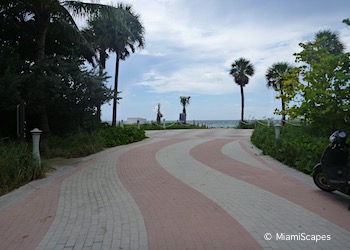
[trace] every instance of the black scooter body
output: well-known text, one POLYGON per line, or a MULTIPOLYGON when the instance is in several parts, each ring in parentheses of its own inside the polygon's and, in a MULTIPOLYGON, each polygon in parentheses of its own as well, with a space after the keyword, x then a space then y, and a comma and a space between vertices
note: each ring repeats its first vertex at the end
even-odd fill
POLYGON ((321 158, 321 162, 316 165, 313 169, 313 180, 317 187, 324 191, 328 192, 332 192, 336 190, 349 196, 350 196, 350 168, 349 153, 349 149, 348 145, 344 143, 340 144, 333 143, 328 146, 324 152, 321 158))
POLYGON ((344 178, 344 174, 342 170, 333 169, 329 170, 324 166, 323 167, 321 163, 318 163, 313 169, 313 178, 314 182, 318 188, 319 187, 321 190, 328 192, 332 192, 336 190, 340 192, 350 196, 350 180, 349 171, 347 171, 347 174, 348 178, 344 178), (332 176, 330 176, 329 172, 331 172, 332 170, 333 172, 332 176), (338 178, 334 178, 335 175, 338 175, 338 178))

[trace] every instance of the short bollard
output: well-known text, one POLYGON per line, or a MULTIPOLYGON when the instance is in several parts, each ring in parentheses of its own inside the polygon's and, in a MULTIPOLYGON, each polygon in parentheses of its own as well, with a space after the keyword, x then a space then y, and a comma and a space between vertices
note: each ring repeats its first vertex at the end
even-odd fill
POLYGON ((275 135, 276 139, 279 139, 280 135, 281 125, 282 124, 278 123, 274 125, 275 129, 275 135))
POLYGON ((42 132, 42 131, 37 128, 34 129, 30 131, 32 135, 33 147, 33 156, 36 161, 39 164, 37 165, 41 165, 40 148, 39 149, 40 140, 40 136, 42 132))

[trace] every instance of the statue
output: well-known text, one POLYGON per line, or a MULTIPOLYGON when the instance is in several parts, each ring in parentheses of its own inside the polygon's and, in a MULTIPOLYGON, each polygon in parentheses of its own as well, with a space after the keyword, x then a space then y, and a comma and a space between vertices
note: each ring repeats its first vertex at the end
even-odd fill
POLYGON ((157 119, 157 124, 161 124, 161 119, 163 116, 161 112, 160 111, 160 103, 158 103, 157 119))

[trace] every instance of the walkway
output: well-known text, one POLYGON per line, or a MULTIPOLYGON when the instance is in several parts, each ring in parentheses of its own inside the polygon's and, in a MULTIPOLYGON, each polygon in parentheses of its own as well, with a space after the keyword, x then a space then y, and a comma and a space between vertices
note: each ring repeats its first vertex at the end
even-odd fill
POLYGON ((209 130, 171 130, 146 132, 149 138, 139 143, 113 148, 91 156, 80 159, 52 162, 57 170, 44 179, 33 182, 11 193, 0 198, 0 249, 197 249, 347 249, 350 244, 350 217, 347 208, 350 203, 350 198, 338 193, 329 194, 316 189, 311 177, 290 168, 262 154, 249 141, 251 130, 219 129, 209 130))

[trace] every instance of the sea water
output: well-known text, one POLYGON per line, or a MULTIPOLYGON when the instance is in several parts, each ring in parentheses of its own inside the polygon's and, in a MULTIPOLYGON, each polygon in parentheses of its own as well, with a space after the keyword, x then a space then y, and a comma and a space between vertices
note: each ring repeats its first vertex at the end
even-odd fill
POLYGON ((205 125, 209 127, 210 128, 234 128, 238 126, 239 122, 239 120, 198 120, 190 121, 192 120, 187 120, 187 123, 190 124, 195 123, 193 124, 200 125, 205 125))

